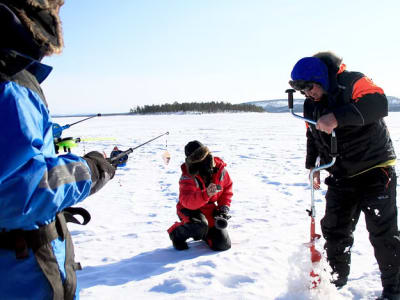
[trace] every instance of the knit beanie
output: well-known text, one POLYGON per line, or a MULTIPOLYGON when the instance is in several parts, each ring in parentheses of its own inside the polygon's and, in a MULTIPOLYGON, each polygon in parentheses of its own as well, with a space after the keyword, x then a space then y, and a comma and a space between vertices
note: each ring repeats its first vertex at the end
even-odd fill
POLYGON ((302 80, 306 81, 315 82, 319 84, 327 91, 329 90, 329 82, 328 69, 326 65, 318 58, 314 57, 306 57, 299 60, 295 65, 292 70, 291 75, 292 80, 302 80))

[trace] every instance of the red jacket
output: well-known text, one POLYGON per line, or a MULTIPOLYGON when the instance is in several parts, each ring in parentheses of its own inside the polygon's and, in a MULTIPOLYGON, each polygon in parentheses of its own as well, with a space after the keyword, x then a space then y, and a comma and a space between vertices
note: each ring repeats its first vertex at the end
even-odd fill
POLYGON ((203 180, 199 175, 193 176, 188 173, 185 164, 181 165, 182 174, 179 183, 179 201, 177 205, 178 212, 182 208, 186 208, 192 210, 200 209, 210 203, 216 204, 219 208, 224 205, 230 207, 231 199, 233 195, 232 190, 232 181, 226 169, 225 170, 226 163, 221 159, 217 157, 214 157, 215 165, 218 170, 212 177, 212 182, 221 186, 222 191, 211 197, 207 195, 205 184, 203 180))

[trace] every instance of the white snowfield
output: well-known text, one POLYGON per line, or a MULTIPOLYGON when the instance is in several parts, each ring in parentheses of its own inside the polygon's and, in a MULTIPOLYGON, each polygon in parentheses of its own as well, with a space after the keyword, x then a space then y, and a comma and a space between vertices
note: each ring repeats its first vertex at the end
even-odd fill
MULTIPOLYGON (((203 299, 277 299, 281 300, 322 299, 373 299, 381 294, 380 275, 369 240, 362 213, 355 234, 350 278, 347 286, 338 291, 329 283, 328 268, 324 259, 316 269, 323 279, 317 289, 310 289, 311 253, 305 244, 310 240, 310 218, 306 212, 310 205, 310 191, 305 164, 305 124, 288 113, 274 114, 264 113, 220 114, 99 117, 64 130, 63 137, 97 138, 93 141, 83 142, 72 151, 79 155, 92 150, 105 151, 108 155, 116 144, 122 151, 169 131, 169 136, 158 139, 134 151, 131 155, 126 167, 117 170, 115 177, 103 189, 79 204, 91 212, 92 220, 87 226, 69 225, 75 245, 76 259, 83 265, 83 270, 78 272, 81 299, 203 299), (179 191, 180 166, 184 161, 184 145, 191 140, 199 140, 225 161, 232 180, 234 193, 228 229, 232 242, 232 248, 224 252, 215 252, 209 249, 204 242, 189 241, 189 250, 177 251, 173 248, 166 230, 177 220, 175 207, 179 191), (163 163, 162 155, 167 148, 172 157, 168 166, 163 163)), ((400 113, 391 113, 386 119, 396 150, 400 152, 400 113)), ((326 187, 323 183, 321 190, 315 193, 317 233, 321 233, 319 224, 324 212, 326 187)), ((72 123, 80 118, 54 119, 61 125, 72 123)), ((317 250, 323 251, 323 238, 317 242, 317 250)))

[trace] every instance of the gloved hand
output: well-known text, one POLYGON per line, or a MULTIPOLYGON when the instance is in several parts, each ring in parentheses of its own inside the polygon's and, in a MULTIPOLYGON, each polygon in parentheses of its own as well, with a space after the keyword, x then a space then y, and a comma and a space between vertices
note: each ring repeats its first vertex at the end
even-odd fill
POLYGON ((92 183, 90 194, 94 193, 101 189, 108 181, 114 177, 116 168, 108 162, 106 158, 101 153, 96 151, 93 151, 88 153, 83 157, 88 164, 91 171, 91 175, 92 183))
POLYGON ((228 206, 224 205, 215 210, 214 213, 215 227, 220 230, 221 230, 225 229, 228 225, 228 222, 227 222, 231 217, 232 216, 228 215, 229 211, 230 210, 228 206))
POLYGON ((114 150, 110 153, 110 157, 108 158, 107 159, 108 162, 112 164, 115 168, 123 166, 127 163, 128 159, 128 155, 123 156, 117 160, 111 160, 115 157, 116 157, 124 151, 118 150, 114 150))
POLYGON ((228 206, 224 205, 220 207, 217 210, 216 215, 218 215, 228 220, 229 219, 232 217, 229 215, 228 214, 230 210, 230 208, 228 206))

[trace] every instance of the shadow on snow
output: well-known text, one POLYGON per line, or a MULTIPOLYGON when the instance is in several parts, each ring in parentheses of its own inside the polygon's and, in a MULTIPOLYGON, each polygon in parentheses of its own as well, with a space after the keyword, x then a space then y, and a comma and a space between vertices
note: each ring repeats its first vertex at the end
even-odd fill
POLYGON ((118 262, 110 264, 98 266, 92 266, 84 267, 82 271, 77 272, 80 288, 84 289, 99 285, 115 286, 124 284, 131 281, 138 281, 142 280, 171 271, 176 267, 167 265, 182 261, 189 260, 201 256, 213 255, 219 253, 210 250, 204 242, 190 242, 190 250, 178 251, 171 247, 167 248, 162 248, 139 254, 131 258, 122 260, 118 262))

